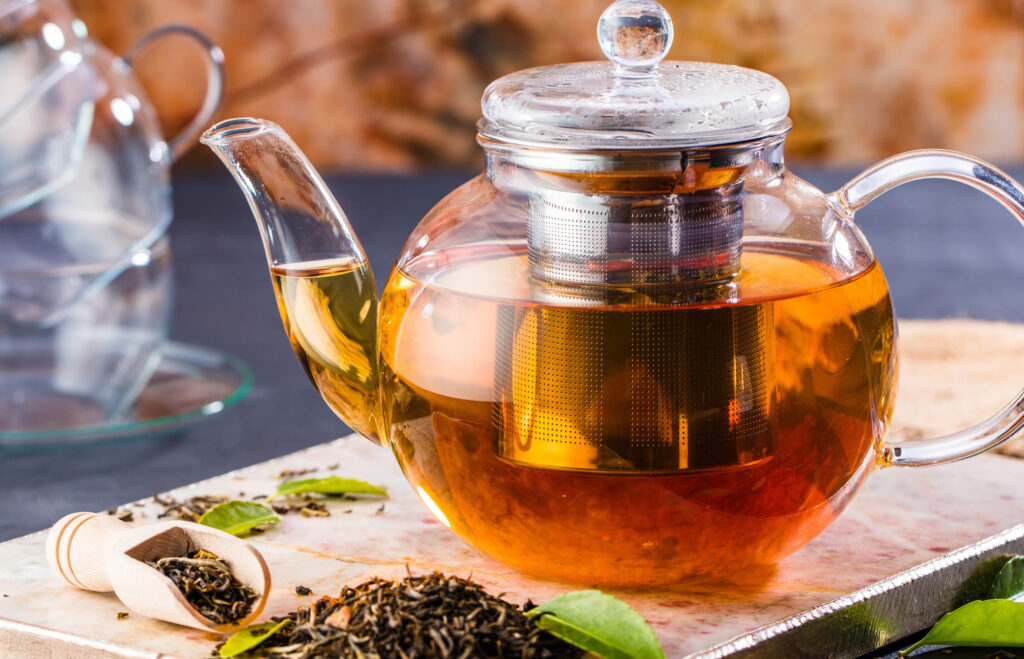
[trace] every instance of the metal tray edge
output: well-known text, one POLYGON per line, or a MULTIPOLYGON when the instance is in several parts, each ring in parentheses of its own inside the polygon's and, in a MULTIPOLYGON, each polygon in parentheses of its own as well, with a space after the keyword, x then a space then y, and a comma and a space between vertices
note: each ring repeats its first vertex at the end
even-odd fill
POLYGON ((918 565, 842 597, 804 612, 738 636, 707 649, 688 655, 686 659, 708 659, 778 657, 856 657, 931 626, 945 613, 973 597, 963 591, 968 580, 984 561, 1006 553, 1024 553, 1024 524, 1019 524, 1001 532, 918 565))

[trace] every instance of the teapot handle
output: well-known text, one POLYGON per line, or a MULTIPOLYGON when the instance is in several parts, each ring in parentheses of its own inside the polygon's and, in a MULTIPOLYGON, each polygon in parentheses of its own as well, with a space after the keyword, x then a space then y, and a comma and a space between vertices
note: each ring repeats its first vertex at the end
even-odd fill
POLYGON ((224 52, 203 33, 189 26, 177 24, 172 24, 160 27, 147 33, 126 52, 122 59, 130 65, 134 59, 154 42, 166 36, 174 34, 186 36, 197 42, 203 54, 206 67, 206 94, 201 106, 193 118, 179 133, 168 140, 172 161, 177 160, 191 145, 201 131, 208 125, 219 108, 224 95, 224 52))
MULTIPOLYGON (((882 161, 866 170, 829 196, 830 206, 849 217, 881 194, 907 182, 927 178, 943 178, 961 182, 982 191, 1000 203, 1024 225, 1024 188, 1006 174, 990 164, 962 153, 944 150, 917 150, 907 152, 882 161)), ((979 454, 1009 439, 1024 429, 1024 389, 1010 403, 990 418, 966 429, 946 435, 922 440, 883 442, 881 460, 882 466, 921 466, 955 461, 979 454)))

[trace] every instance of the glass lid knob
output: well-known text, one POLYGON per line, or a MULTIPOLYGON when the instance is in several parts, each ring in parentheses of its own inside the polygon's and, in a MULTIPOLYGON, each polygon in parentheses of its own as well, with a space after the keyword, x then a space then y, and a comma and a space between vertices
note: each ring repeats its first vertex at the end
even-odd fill
POLYGON ((494 141, 543 146, 557 146, 572 150, 611 149, 658 149, 729 144, 785 134, 788 129, 789 96, 783 84, 768 74, 738 66, 710 63, 664 60, 673 42, 673 22, 664 8, 654 0, 617 0, 600 15, 596 35, 607 60, 541 66, 509 74, 492 82, 485 91, 481 103, 483 118, 478 126, 481 136, 494 141))
POLYGON ((659 63, 668 53, 673 40, 673 29, 670 15, 659 3, 652 0, 617 0, 604 11, 599 20, 597 30, 598 41, 605 56, 615 65, 617 73, 652 74, 659 63))

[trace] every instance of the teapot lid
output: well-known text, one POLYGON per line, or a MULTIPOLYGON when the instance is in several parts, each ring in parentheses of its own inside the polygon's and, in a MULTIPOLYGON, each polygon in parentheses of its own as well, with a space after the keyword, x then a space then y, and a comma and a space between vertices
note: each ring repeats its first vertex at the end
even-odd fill
POLYGON ((653 0, 617 0, 604 11, 598 23, 597 38, 608 61, 571 63, 527 69, 499 78, 488 86, 481 101, 483 118, 477 126, 483 137, 505 142, 571 150, 644 149, 724 145, 785 133, 791 125, 788 118, 789 96, 782 82, 763 72, 737 66, 701 62, 663 61, 673 41, 672 20, 663 7, 653 0))

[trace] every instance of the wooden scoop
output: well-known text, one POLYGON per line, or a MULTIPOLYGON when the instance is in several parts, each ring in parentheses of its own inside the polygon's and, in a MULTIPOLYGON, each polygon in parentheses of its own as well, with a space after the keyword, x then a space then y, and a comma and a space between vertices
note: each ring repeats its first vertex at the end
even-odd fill
POLYGON ((135 528, 113 517, 85 512, 66 515, 51 528, 46 543, 46 556, 51 570, 70 585, 87 590, 102 592, 113 591, 128 609, 143 615, 206 631, 225 632, 236 630, 259 616, 265 606, 271 583, 269 570, 262 556, 251 544, 224 532, 199 524, 177 521, 163 522, 135 528), (215 554, 226 562, 237 579, 254 590, 258 596, 248 616, 231 624, 217 624, 203 616, 190 605, 176 585, 167 576, 145 563, 169 556, 181 556, 193 549, 203 549, 215 554))

